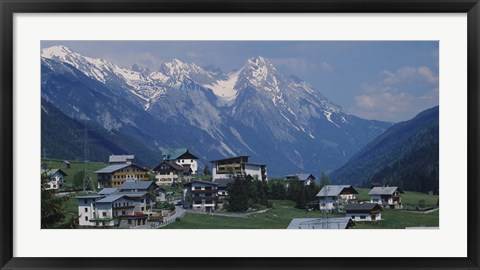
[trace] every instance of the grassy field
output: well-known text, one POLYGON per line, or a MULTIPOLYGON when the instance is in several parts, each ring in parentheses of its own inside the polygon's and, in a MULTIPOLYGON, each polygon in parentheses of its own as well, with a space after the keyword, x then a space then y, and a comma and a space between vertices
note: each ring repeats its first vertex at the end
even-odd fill
POLYGON ((427 214, 425 214, 418 212, 398 210, 385 209, 382 215, 382 220, 374 222, 356 222, 356 226, 352 227, 355 229, 403 229, 406 227, 439 227, 439 211, 437 210, 427 214))
MULTIPOLYGON (((247 217, 228 217, 191 213, 187 213, 181 221, 170 224, 164 229, 285 229, 293 218, 316 218, 324 217, 324 214, 317 211, 307 211, 294 208, 295 203, 291 201, 283 200, 281 201, 272 201, 274 208, 264 213, 254 214, 247 217)), ((439 196, 425 194, 416 192, 406 192, 402 196, 402 200, 405 206, 405 210, 395 210, 385 209, 382 215, 382 221, 372 222, 357 222, 353 229, 403 229, 406 227, 439 227, 439 211, 434 211, 428 214, 412 211, 405 211, 411 209, 415 209, 418 205, 419 200, 424 200, 426 208, 436 205, 439 196)), ((360 194, 356 197, 360 200, 365 200, 369 199, 368 193, 369 189, 357 188, 360 194)), ((332 217, 337 216, 344 217, 343 213, 329 216, 332 217)))
MULTIPOLYGON (((62 160, 43 159, 47 164, 48 168, 52 168, 57 169, 59 168, 67 174, 65 178, 65 188, 72 188, 73 180, 77 172, 84 172, 84 163, 81 161, 70 161, 71 167, 67 169, 62 167, 62 160)), ((91 175, 90 176, 95 187, 97 187, 97 177, 94 172, 109 165, 101 162, 87 162, 87 175, 91 175)))
MULTIPOLYGON (((403 210, 415 210, 417 207, 422 208, 418 202, 422 199, 425 203, 425 206, 423 208, 429 208, 435 206, 439 200, 439 195, 429 195, 424 193, 416 192, 405 191, 405 193, 401 195, 404 208, 403 210)), ((359 201, 365 201, 370 199, 368 192, 372 189, 364 188, 354 188, 360 193, 356 196, 359 201)))

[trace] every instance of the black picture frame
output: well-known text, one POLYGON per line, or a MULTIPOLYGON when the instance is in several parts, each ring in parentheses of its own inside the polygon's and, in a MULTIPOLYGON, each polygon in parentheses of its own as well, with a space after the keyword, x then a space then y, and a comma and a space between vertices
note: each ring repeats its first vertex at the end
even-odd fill
POLYGON ((434 269, 479 269, 479 203, 478 196, 480 192, 478 183, 480 167, 479 160, 479 78, 479 21, 480 5, 478 0, 335 0, 195 0, 146 0, 140 1, 130 0, 114 1, 104 0, 98 1, 82 0, 0 0, 1 18, 1 41, 0 60, 1 64, 0 83, 1 121, 0 146, 1 157, 0 168, 1 177, 0 186, 0 269, 154 269, 223 269, 227 268, 244 269, 434 269), (172 12, 189 13, 233 13, 292 13, 365 13, 467 13, 468 37, 468 192, 468 244, 466 258, 273 258, 112 258, 23 258, 13 257, 13 190, 13 143, 15 139, 13 132, 13 17, 14 13, 85 13, 134 13, 149 12, 168 13, 172 12))

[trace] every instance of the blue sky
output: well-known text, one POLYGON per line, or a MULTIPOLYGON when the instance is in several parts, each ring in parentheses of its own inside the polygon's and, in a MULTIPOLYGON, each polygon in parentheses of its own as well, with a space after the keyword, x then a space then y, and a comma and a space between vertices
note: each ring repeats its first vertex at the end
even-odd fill
POLYGON ((175 58, 189 63, 194 62, 200 66, 215 65, 226 71, 241 68, 249 57, 262 56, 268 59, 285 75, 294 74, 313 85, 316 89, 350 113, 363 118, 396 122, 410 119, 422 110, 438 105, 439 99, 438 57, 439 45, 438 41, 43 41, 41 45, 43 49, 54 45, 64 45, 77 52, 86 56, 102 58, 122 66, 130 66, 134 64, 156 70, 162 63, 175 58))

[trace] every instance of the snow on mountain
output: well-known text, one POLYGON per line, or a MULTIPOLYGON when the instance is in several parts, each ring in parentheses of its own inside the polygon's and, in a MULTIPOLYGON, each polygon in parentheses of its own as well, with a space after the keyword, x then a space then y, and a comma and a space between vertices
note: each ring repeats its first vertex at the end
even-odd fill
POLYGON ((229 74, 225 80, 219 80, 210 85, 205 83, 204 87, 211 89, 218 98, 219 100, 218 105, 223 106, 228 106, 233 104, 237 95, 237 90, 235 89, 235 85, 238 79, 240 71, 229 74))

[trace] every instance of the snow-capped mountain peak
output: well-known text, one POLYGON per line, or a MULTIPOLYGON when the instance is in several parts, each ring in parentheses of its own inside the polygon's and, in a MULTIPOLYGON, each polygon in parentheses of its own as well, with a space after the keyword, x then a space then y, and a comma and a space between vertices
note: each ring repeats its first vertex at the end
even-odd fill
POLYGON ((65 60, 68 55, 74 54, 74 52, 67 47, 60 45, 59 46, 55 46, 43 49, 42 50, 42 54, 41 52, 42 57, 53 59, 61 60, 65 60))

